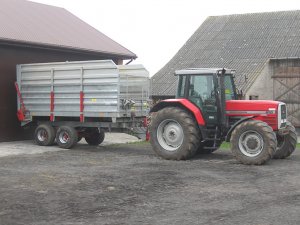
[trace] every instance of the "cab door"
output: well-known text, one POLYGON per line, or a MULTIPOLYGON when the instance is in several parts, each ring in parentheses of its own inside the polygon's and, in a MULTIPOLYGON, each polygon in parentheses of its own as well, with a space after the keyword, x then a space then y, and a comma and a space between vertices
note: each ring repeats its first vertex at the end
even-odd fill
POLYGON ((216 92, 214 83, 214 79, 213 75, 190 75, 188 81, 188 99, 198 107, 199 107, 207 124, 218 124, 218 120, 217 115, 218 111, 217 110, 216 92))

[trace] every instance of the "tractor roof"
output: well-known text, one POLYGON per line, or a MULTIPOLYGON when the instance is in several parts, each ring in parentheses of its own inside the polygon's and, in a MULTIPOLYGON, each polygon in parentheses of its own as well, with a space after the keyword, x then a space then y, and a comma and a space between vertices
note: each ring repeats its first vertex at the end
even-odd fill
MULTIPOLYGON (((180 70, 176 70, 175 73, 175 75, 184 75, 191 74, 195 75, 204 74, 216 74, 223 70, 223 68, 188 68, 186 69, 180 70)), ((235 71, 236 70, 228 69, 224 68, 226 70, 226 74, 233 74, 235 71)))

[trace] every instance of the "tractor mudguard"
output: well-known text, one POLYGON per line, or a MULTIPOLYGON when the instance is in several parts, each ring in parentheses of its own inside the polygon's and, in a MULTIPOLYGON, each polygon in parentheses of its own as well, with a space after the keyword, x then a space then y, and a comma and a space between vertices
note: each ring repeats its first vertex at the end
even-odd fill
POLYGON ((244 117, 232 125, 232 126, 227 133, 226 138, 225 136, 225 141, 228 142, 230 142, 231 135, 233 131, 237 126, 243 122, 251 119, 255 117, 256 116, 247 116, 249 117, 244 117))
POLYGON ((154 106, 150 111, 150 113, 152 112, 156 112, 166 107, 179 107, 184 109, 192 113, 196 120, 199 126, 205 126, 205 121, 199 108, 197 107, 187 99, 168 99, 160 102, 155 105, 154 106))

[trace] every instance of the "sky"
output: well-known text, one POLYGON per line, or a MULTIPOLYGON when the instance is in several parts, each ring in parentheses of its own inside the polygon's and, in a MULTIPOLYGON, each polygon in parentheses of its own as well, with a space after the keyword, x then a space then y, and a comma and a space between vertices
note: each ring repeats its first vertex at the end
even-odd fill
POLYGON ((248 13, 277 11, 292 10, 300 10, 300 0, 200 0, 75 0, 30 0, 32 1, 65 8, 66 9, 98 30, 136 54, 138 59, 131 63, 137 63, 142 64, 148 69, 151 77, 164 66, 178 51, 204 21, 207 17, 212 16, 248 13))

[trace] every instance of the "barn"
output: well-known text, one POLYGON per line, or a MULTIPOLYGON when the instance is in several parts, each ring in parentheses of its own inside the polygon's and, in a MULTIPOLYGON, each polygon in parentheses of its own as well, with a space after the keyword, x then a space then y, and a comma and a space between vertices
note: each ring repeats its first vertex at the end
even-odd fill
POLYGON ((245 99, 272 99, 285 102, 288 108, 289 119, 296 127, 300 127, 300 15, 300 11, 284 11, 280 12, 256 13, 219 16, 208 17, 172 59, 158 72, 152 78, 152 97, 154 101, 161 99, 170 98, 174 97, 177 84, 177 79, 174 75, 174 71, 178 69, 199 67, 208 68, 218 68, 222 67, 236 69, 236 83, 239 90, 241 90, 245 99))
POLYGON ((16 79, 16 65, 25 63, 54 62, 59 61, 92 60, 111 59, 118 64, 122 64, 124 60, 131 60, 137 57, 135 54, 102 33, 81 20, 63 8, 55 7, 23 0, 0 0, 0 100, 0 141, 9 141, 21 139, 31 135, 31 132, 21 128, 16 116, 16 105, 17 101, 14 83, 16 79))

